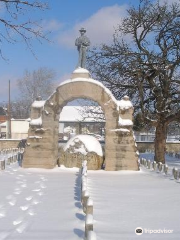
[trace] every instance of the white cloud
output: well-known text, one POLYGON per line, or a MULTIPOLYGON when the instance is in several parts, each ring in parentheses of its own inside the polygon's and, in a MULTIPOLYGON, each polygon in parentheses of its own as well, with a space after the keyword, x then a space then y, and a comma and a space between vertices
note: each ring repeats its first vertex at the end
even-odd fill
POLYGON ((59 86, 60 84, 61 83, 66 80, 67 80, 71 78, 71 74, 67 73, 66 73, 63 75, 52 83, 54 83, 54 86, 55 88, 59 86))
POLYGON ((100 9, 100 10, 84 21, 78 23, 74 25, 73 29, 63 32, 58 36, 58 43, 69 48, 74 48, 74 44, 75 40, 79 34, 79 30, 82 26, 83 27, 87 29, 87 35, 90 39, 91 43, 91 45, 95 45, 103 43, 108 43, 112 41, 112 37, 114 32, 114 30, 117 26, 122 20, 122 18, 126 16, 127 12, 126 14, 127 5, 113 5, 115 6, 105 7, 100 9))
POLYGON ((42 24, 44 31, 57 31, 63 27, 63 24, 54 19, 50 19, 52 20, 47 21, 49 20, 44 20, 43 19, 42 24))

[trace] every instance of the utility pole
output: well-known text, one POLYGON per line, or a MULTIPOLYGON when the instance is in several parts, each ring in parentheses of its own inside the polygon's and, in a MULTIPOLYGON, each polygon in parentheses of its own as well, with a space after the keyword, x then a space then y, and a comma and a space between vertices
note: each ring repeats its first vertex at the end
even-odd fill
POLYGON ((7 138, 10 139, 11 139, 11 103, 10 92, 11 94, 10 89, 10 79, 9 82, 9 89, 8 93, 9 91, 8 96, 8 114, 7 129, 7 138))

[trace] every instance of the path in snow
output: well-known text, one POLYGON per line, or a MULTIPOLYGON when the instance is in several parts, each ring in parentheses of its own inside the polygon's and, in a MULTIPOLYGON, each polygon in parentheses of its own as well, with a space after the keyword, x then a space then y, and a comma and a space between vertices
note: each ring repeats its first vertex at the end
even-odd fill
POLYGON ((84 233, 84 215, 81 208, 80 197, 80 182, 78 171, 77 169, 67 169, 57 168, 52 170, 34 169, 23 169, 18 167, 16 163, 6 167, 6 170, 0 172, 0 240, 17 240, 26 239, 33 240, 38 239, 45 240, 63 240, 67 239, 70 240, 83 239, 84 233))
POLYGON ((139 172, 127 171, 112 172, 98 171, 88 171, 88 188, 94 203, 94 230, 98 236, 98 240, 120 240, 149 239, 175 240, 180 239, 180 191, 180 183, 178 183, 170 177, 166 177, 162 174, 160 174, 143 169, 139 172), (173 234, 148 234, 143 233, 143 235, 139 236, 135 234, 135 229, 140 226, 144 229, 164 229, 173 230, 173 234))

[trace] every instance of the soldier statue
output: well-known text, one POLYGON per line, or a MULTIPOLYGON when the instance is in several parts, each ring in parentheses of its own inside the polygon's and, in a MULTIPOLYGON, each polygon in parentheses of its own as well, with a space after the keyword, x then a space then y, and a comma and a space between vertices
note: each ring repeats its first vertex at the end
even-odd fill
POLYGON ((85 37, 86 30, 83 28, 82 27, 79 31, 81 35, 81 36, 76 39, 75 44, 77 47, 79 54, 78 67, 85 68, 86 60, 86 54, 88 47, 89 45, 90 47, 90 41, 88 37, 86 35, 85 37))

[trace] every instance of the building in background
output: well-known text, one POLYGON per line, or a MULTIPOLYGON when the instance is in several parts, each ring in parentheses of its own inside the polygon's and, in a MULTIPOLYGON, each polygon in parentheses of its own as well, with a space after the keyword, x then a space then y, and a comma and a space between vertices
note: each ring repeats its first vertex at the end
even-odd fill
MULTIPOLYGON (((72 137, 79 134, 86 134, 91 135, 95 137, 100 141, 105 141, 104 131, 105 127, 105 122, 102 118, 98 119, 97 116, 86 117, 84 112, 84 107, 80 106, 65 106, 61 112, 59 119, 59 141, 67 141, 72 137)), ((28 132, 30 119, 11 119, 11 125, 12 139, 26 139, 28 136, 28 132)), ((143 131, 139 132, 135 132, 136 142, 154 142, 155 136, 155 129, 151 129, 151 130, 144 132, 143 131)), ((177 128, 175 132, 171 131, 168 133, 167 140, 172 142, 180 140, 180 134, 177 128)), ((3 114, 5 121, 0 124, 0 138, 6 138, 7 134, 7 123, 6 118, 3 114)))
MULTIPOLYGON (((98 119, 94 117, 89 117, 84 119, 84 116, 82 116, 83 107, 77 106, 65 106, 62 111, 60 115, 59 122, 59 140, 67 140, 74 136, 78 134, 86 134, 94 136, 99 140, 104 140, 104 133, 105 121, 100 120, 99 122, 98 119)), ((30 119, 11 119, 11 131, 12 139, 24 139, 28 137, 28 132, 30 119)), ((6 138, 7 136, 7 121, 6 121, 0 124, 0 137, 2 138, 6 138)))
MULTIPOLYGON (((26 139, 28 135, 29 123, 29 119, 11 119, 11 138, 14 139, 26 139)), ((0 137, 2 138, 6 138, 7 136, 7 121, 0 124, 0 137)))
POLYGON ((83 111, 84 107, 78 106, 65 106, 60 114, 59 123, 59 140, 67 140, 73 136, 80 134, 86 134, 94 136, 100 141, 104 141, 104 136, 105 120, 99 119, 98 121, 98 118, 92 115, 93 116, 84 117, 85 113, 83 111))

